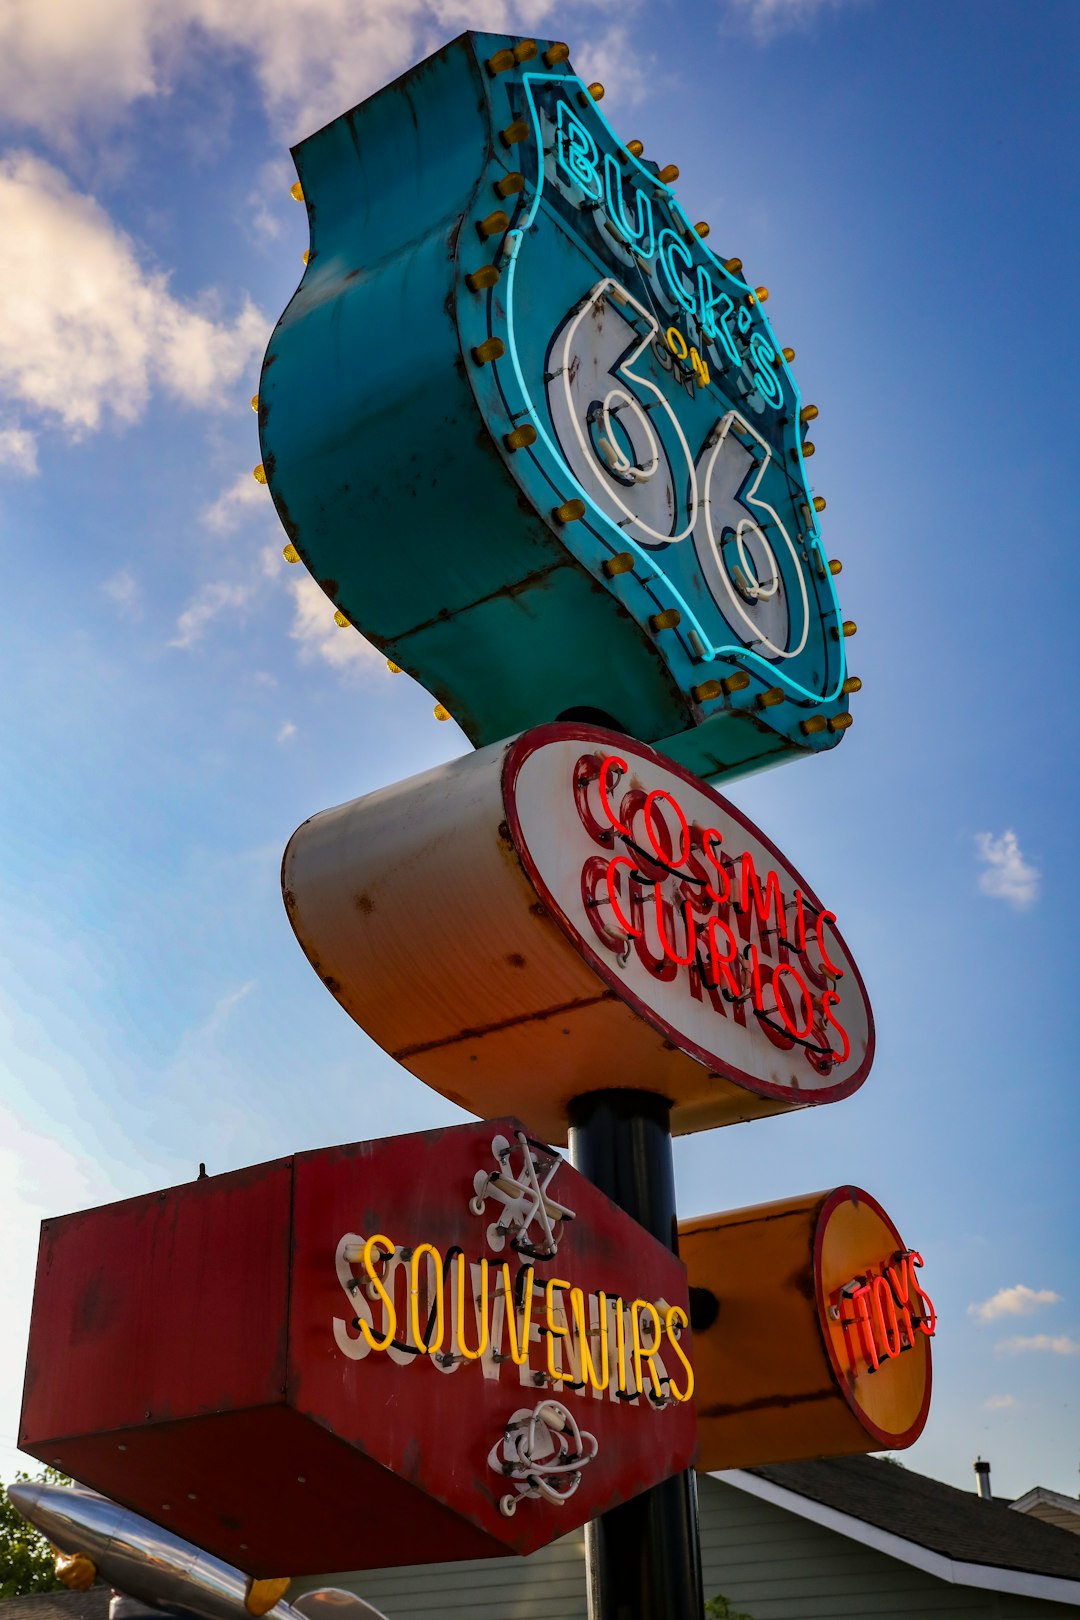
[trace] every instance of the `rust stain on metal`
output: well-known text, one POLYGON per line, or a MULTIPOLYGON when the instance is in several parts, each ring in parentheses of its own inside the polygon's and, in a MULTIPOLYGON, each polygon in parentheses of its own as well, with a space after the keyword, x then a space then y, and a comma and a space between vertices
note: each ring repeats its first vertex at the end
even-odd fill
POLYGON ((526 959, 523 954, 516 952, 512 952, 506 955, 505 960, 508 965, 518 968, 525 968, 526 964, 526 959))
POLYGON ((482 1026, 467 1028, 448 1036, 396 1049, 389 1055, 399 1061, 433 1050, 471 1040, 479 1039, 521 1025, 546 1022, 548 1019, 616 999, 613 990, 606 990, 596 996, 577 998, 572 1001, 531 1013, 520 1014, 482 1026))
POLYGON ((369 894, 364 893, 358 894, 354 897, 354 903, 355 909, 363 914, 369 914, 375 910, 375 903, 369 894))
MULTIPOLYGON (((551 575, 570 566, 569 560, 564 558, 543 569, 536 570, 469 603, 457 610, 457 616, 490 602, 501 600, 514 601, 534 589, 545 589, 549 587, 551 575)), ((441 623, 449 622, 455 615, 445 607, 439 613, 428 619, 396 633, 393 640, 401 641, 441 623)))
POLYGON ((832 1386, 825 1389, 784 1396, 774 1394, 756 1398, 741 1404, 716 1404, 698 1407, 699 1417, 722 1417, 759 1410, 769 1410, 832 1400, 836 1394, 832 1386))

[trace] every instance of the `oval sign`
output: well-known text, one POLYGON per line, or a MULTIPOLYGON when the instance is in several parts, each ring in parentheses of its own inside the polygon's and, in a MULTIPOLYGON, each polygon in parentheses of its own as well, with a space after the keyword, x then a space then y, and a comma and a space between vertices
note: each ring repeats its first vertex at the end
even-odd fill
POLYGON ((580 953, 616 994, 679 1049, 725 1080, 789 1107, 835 1101, 856 1091, 870 1070, 875 1044, 873 1017, 863 981, 840 932, 837 919, 769 839, 727 799, 672 761, 627 736, 574 724, 556 724, 527 731, 509 748, 502 781, 508 826, 520 859, 541 898, 580 953))

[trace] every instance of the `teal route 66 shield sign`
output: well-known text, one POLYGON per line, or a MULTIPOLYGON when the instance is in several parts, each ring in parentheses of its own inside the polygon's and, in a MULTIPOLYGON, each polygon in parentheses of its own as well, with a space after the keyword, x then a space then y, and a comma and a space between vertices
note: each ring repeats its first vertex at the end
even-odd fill
POLYGON ((845 636, 806 471, 805 409, 780 345, 738 262, 716 258, 678 204, 665 172, 616 138, 561 45, 468 33, 299 146, 294 154, 310 218, 310 264, 267 349, 260 389, 260 429, 266 478, 292 545, 348 621, 439 697, 477 747, 560 715, 602 721, 659 746, 702 776, 715 779, 835 744, 849 721, 845 636))

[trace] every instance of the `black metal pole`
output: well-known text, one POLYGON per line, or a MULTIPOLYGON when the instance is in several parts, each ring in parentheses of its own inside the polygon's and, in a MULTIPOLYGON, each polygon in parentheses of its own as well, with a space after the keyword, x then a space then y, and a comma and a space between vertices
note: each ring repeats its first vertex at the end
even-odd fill
MULTIPOLYGON (((704 1609, 695 1476, 690 1471, 651 1489, 586 1525, 586 1553, 589 1620, 702 1620, 704 1609)), ((668 1101, 648 1093, 614 1089, 589 1093, 571 1103, 569 1143, 571 1163, 669 1249, 677 1252, 677 1222, 668 1101)))

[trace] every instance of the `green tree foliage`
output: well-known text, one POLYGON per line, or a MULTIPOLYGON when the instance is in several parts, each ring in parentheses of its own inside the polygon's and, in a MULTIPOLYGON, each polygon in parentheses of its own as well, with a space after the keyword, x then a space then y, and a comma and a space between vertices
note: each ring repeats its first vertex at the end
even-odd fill
MULTIPOLYGON (((55 1574, 53 1552, 48 1542, 18 1511, 8 1497, 6 1489, 0 1481, 0 1600, 36 1593, 60 1589, 61 1585, 55 1574)), ((70 1479, 47 1466, 32 1482, 68 1486, 70 1479)), ((20 1472, 16 1474, 16 1482, 26 1481, 32 1477, 20 1472)))
POLYGON ((706 1601, 705 1608, 706 1620, 753 1620, 750 1615, 742 1611, 737 1611, 731 1607, 730 1600, 722 1594, 706 1601))

